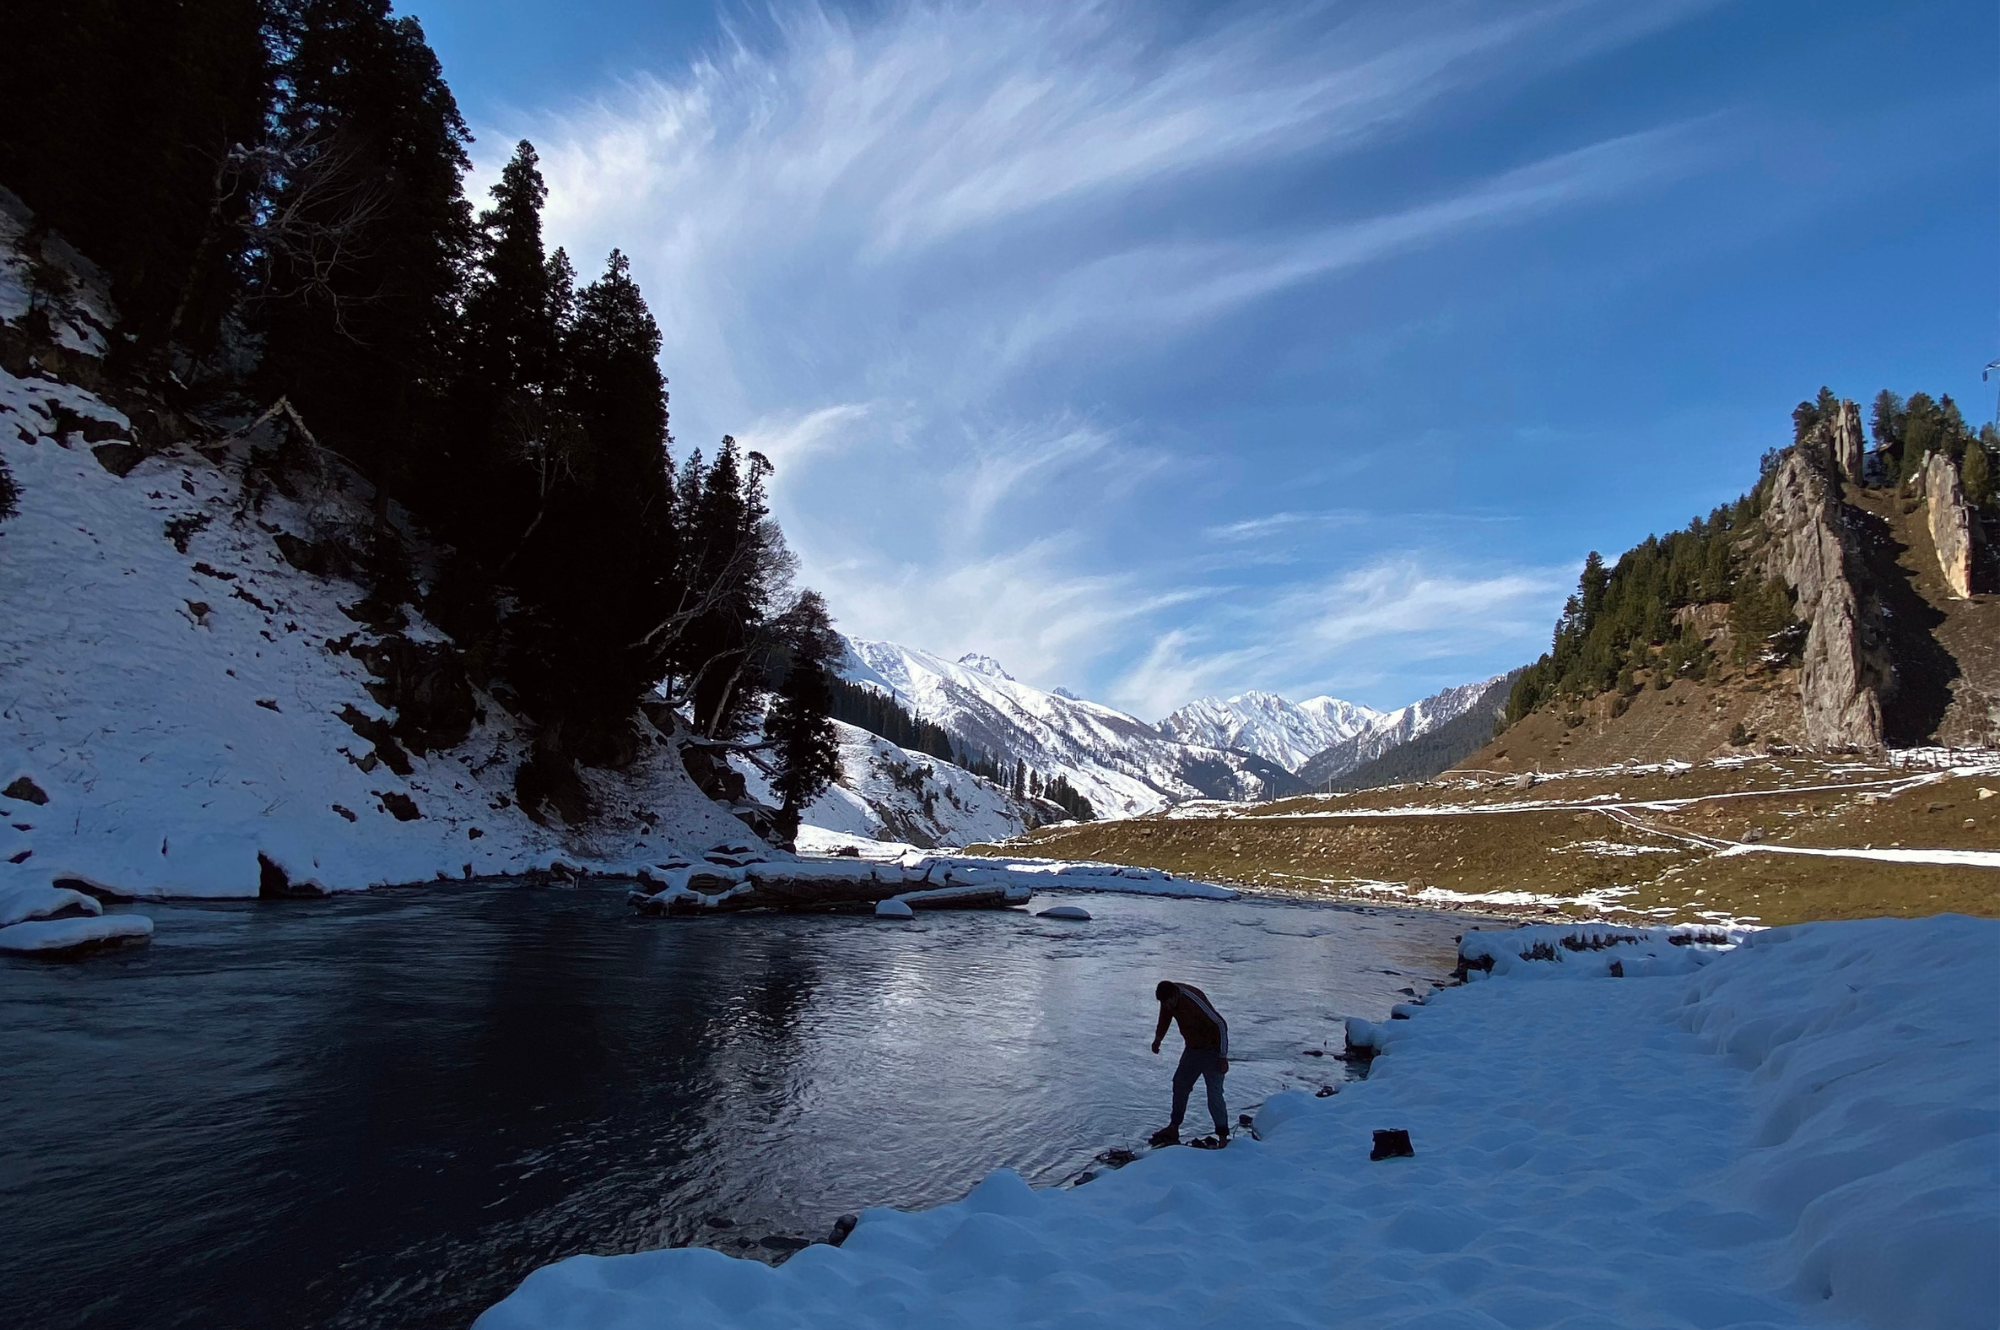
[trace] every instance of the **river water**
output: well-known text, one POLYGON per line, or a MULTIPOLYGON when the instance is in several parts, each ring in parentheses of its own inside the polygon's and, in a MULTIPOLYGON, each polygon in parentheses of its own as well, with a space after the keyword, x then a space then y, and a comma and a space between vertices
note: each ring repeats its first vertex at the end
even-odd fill
MULTIPOLYGON (((1064 898, 1093 912, 1092 923, 1055 923, 1020 912, 933 912, 908 925, 850 916, 747 916, 691 921, 635 917, 617 887, 543 888, 498 882, 373 893, 328 901, 152 905, 152 945, 72 963, 0 959, 0 1294, 9 1324, 41 1327, 463 1327, 538 1265, 578 1252, 610 1253, 692 1242, 769 1257, 784 1236, 821 1238, 841 1212, 955 1200, 995 1166, 1012 1166, 1037 1186, 1063 1183, 1110 1145, 1138 1146, 1164 1119, 1177 1033, 1159 1058, 1148 1053, 1159 977, 1199 983, 1231 1022, 1231 1114, 1281 1089, 1338 1081, 1343 1065, 1305 1050, 1341 1048, 1341 1015, 1374 1017, 1449 970, 1463 919, 1263 899, 1222 903, 1105 895, 1064 898)), ((1188 1127, 1208 1130, 1198 1086, 1188 1127)))

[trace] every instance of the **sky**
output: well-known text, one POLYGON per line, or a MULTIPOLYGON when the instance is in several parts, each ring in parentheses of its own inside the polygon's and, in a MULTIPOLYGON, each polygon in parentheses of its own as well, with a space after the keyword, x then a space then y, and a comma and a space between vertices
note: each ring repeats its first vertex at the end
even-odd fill
POLYGON ((1615 554, 1741 493, 1764 450, 1789 441, 1789 409, 1824 384, 1865 403, 1880 387, 1952 393, 1975 423, 1994 416, 2000 211, 2000 15, 1990 3, 1707 2, 1145 4, 1057 2, 721 6, 582 0, 411 0, 473 130, 478 199, 520 137, 535 143, 550 190, 545 227, 588 278, 623 248, 662 328, 677 457, 730 435, 774 461, 773 511, 843 631, 944 653, 987 652, 1019 678, 1157 718, 1192 698, 1261 688, 1297 699, 1326 693, 1383 709, 1535 658, 1588 550, 1615 554))

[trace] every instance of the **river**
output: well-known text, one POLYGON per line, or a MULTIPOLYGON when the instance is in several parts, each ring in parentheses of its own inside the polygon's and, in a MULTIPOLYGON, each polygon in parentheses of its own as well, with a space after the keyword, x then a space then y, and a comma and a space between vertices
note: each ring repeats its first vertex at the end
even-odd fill
MULTIPOLYGON (((1375 1017, 1449 970, 1462 918, 1257 898, 1224 903, 1106 895, 1063 898, 1094 913, 1092 923, 1056 923, 1021 912, 932 912, 907 925, 850 916, 745 916, 694 921, 634 917, 617 887, 469 883, 307 902, 155 903, 152 945, 72 963, 0 959, 0 1284, 12 1324, 54 1327, 463 1327, 538 1265, 578 1252, 614 1253, 692 1241, 771 1258, 785 1238, 822 1237, 838 1215, 867 1205, 922 1206, 956 1198, 994 1167, 1012 1166, 1037 1186, 1070 1180, 1107 1146, 1136 1146, 1163 1121, 1177 1034, 1158 1058, 1148 1053, 1159 977, 1201 984, 1232 1024, 1231 1113, 1282 1089, 1338 1081, 1344 1065, 1307 1049, 1339 1050, 1342 1015, 1375 1017)), ((1199 1086, 1188 1126, 1207 1130, 1199 1086)))

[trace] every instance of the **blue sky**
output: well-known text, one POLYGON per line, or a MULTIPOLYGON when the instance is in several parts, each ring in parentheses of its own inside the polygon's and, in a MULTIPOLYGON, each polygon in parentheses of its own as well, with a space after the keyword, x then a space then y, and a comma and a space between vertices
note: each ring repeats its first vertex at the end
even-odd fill
POLYGON ((1864 401, 1882 386, 1953 393, 1976 422, 1995 410, 1978 370, 1995 355, 2000 143, 1991 3, 1424 3, 1204 6, 1050 3, 733 7, 542 0, 413 0, 473 130, 483 178, 523 136, 537 143, 551 190, 548 227, 589 275, 614 244, 627 250, 663 331, 678 452, 733 434, 778 462, 774 508, 844 630, 950 653, 988 651, 1019 677, 1157 717, 1193 696, 1258 688, 1392 706, 1536 656, 1586 551, 1613 553, 1739 494, 1765 448, 1787 441, 1789 407, 1824 383, 1864 401))

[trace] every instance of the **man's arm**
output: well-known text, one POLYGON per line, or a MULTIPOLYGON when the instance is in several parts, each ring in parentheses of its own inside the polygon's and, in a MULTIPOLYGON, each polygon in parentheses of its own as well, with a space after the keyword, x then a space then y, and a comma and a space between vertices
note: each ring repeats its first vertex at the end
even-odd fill
POLYGON ((1152 1044, 1152 1050, 1155 1054, 1159 1053, 1161 1044, 1170 1026, 1172 1015, 1172 1010, 1169 1002, 1163 1001, 1160 1005, 1160 1014, 1152 1044))

